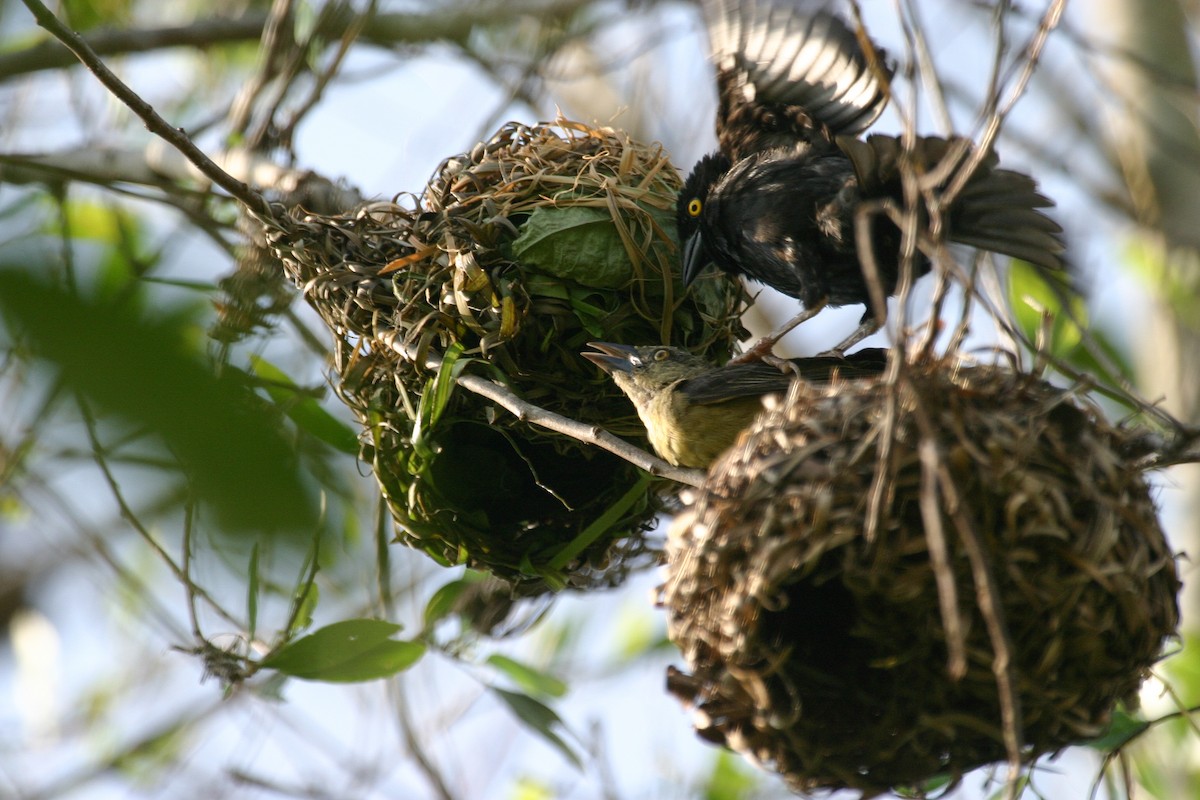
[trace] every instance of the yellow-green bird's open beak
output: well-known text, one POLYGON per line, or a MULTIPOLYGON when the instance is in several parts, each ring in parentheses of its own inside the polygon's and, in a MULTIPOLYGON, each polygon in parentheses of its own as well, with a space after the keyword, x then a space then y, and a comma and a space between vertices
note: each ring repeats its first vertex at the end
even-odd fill
POLYGON ((616 371, 633 372, 633 360, 637 354, 637 348, 621 344, 602 342, 589 342, 588 346, 600 352, 582 352, 581 355, 596 364, 607 373, 612 374, 616 371))

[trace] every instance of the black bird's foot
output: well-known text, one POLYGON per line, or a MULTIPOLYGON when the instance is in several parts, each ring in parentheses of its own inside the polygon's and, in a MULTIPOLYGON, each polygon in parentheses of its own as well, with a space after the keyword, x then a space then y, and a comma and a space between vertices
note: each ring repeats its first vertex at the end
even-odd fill
POLYGON ((777 366, 776 362, 769 360, 776 358, 770 354, 775 344, 800 324, 815 316, 828 304, 827 299, 822 299, 789 320, 781 327, 771 334, 759 340, 747 351, 731 360, 729 364, 739 364, 762 360, 777 366))
POLYGON ((734 365, 749 363, 759 361, 765 361, 770 364, 772 360, 779 360, 772 353, 773 347, 777 341, 777 337, 768 336, 762 338, 746 351, 731 359, 727 364, 734 365))
POLYGON ((802 377, 799 366, 793 360, 780 358, 772 354, 768 354, 762 357, 762 362, 778 369, 786 375, 797 377, 802 377))
POLYGON ((801 377, 799 367, 791 360, 778 357, 771 352, 771 348, 776 341, 770 337, 766 337, 757 343, 748 351, 727 362, 726 366, 747 363, 754 361, 758 361, 776 368, 785 374, 801 377), (760 350, 763 345, 767 345, 764 349, 760 350))
POLYGON ((818 355, 822 357, 829 357, 844 358, 846 350, 881 329, 882 325, 874 319, 864 319, 856 330, 835 347, 818 355))

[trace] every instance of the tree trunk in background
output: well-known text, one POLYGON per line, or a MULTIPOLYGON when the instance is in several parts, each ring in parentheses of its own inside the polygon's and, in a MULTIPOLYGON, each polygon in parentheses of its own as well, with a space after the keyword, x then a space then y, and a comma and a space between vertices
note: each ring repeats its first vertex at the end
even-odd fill
MULTIPOLYGON (((1087 9, 1091 39, 1112 52, 1102 52, 1104 75, 1114 91, 1108 110, 1110 158, 1120 165, 1150 259, 1161 264, 1163 279, 1150 288, 1156 295, 1148 320, 1129 320, 1141 333, 1137 363, 1143 393, 1149 398, 1166 397, 1166 407, 1181 420, 1200 424, 1200 155, 1195 68, 1188 42, 1189 23, 1180 0, 1094 0, 1087 9)), ((1169 477, 1183 501, 1183 511, 1168 521, 1173 545, 1196 556, 1200 553, 1200 465, 1172 469, 1169 477)), ((1199 623, 1200 599, 1197 570, 1184 561, 1184 628, 1194 631, 1199 623)))

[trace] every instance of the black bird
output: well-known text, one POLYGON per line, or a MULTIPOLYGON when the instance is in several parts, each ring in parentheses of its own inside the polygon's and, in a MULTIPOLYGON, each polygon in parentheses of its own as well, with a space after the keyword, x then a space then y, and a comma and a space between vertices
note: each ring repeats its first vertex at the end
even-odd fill
POLYGON ((762 396, 786 391, 792 380, 799 379, 822 384, 838 380, 852 380, 878 377, 887 367, 887 350, 868 348, 844 357, 819 356, 781 361, 783 369, 761 361, 714 366, 701 357, 676 347, 660 346, 637 347, 593 341, 588 345, 598 352, 585 352, 581 354, 608 372, 633 403, 646 428, 650 442, 661 457, 677 466, 705 468, 735 441, 739 433, 749 425, 762 409, 762 396))
MULTIPOLYGON (((892 71, 885 53, 837 13, 835 0, 705 0, 704 7, 716 69, 719 104, 716 122, 719 150, 700 159, 689 175, 677 203, 678 232, 683 249, 683 279, 689 284, 710 262, 731 275, 743 275, 801 300, 807 309, 753 349, 751 354, 767 353, 777 339, 826 305, 866 304, 861 327, 834 351, 840 352, 878 328, 864 261, 874 262, 883 298, 895 294, 900 272, 900 230, 885 215, 872 215, 869 236, 873 259, 861 260, 856 238, 856 213, 866 201, 889 200, 904 208, 900 164, 907 158, 900 137, 873 135, 864 140, 855 138, 879 116, 887 102, 892 71)), ((999 168, 995 155, 988 152, 942 218, 946 240, 1020 258, 1051 271, 1063 269, 1061 227, 1039 210, 1052 205, 1028 175, 999 168)), ((918 136, 910 156, 918 172, 932 171, 948 156, 968 157, 974 148, 966 140, 918 136)), ((929 257, 919 252, 914 260, 914 278, 930 271, 929 257)), ((921 208, 922 232, 927 236, 928 208, 921 208)))

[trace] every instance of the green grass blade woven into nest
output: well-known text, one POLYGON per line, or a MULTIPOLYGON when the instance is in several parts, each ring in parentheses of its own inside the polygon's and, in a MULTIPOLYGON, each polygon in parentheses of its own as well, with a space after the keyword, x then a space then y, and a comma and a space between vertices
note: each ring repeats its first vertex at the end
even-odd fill
POLYGON ((745 298, 740 286, 718 277, 700 282, 686 295, 680 282, 672 210, 681 179, 659 146, 640 145, 619 132, 560 121, 553 125, 507 124, 486 142, 441 164, 420 197, 409 203, 376 203, 334 218, 295 211, 273 223, 267 239, 309 301, 336 334, 337 391, 363 423, 363 458, 370 462, 398 523, 400 539, 445 564, 465 563, 516 582, 524 592, 615 584, 644 552, 643 534, 660 508, 661 482, 646 481, 637 468, 605 452, 519 421, 506 411, 454 384, 460 370, 501 381, 529 403, 638 441, 645 434, 617 387, 577 353, 595 339, 627 343, 670 342, 719 361, 728 357, 742 332, 738 316, 745 298), (396 354, 391 342, 444 356, 437 372, 396 354))

